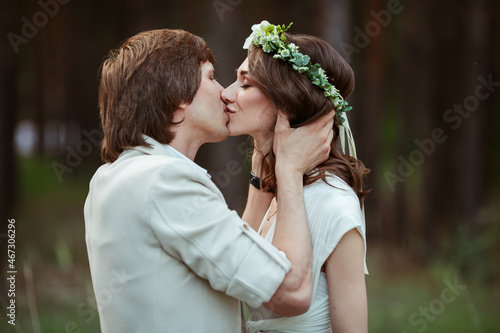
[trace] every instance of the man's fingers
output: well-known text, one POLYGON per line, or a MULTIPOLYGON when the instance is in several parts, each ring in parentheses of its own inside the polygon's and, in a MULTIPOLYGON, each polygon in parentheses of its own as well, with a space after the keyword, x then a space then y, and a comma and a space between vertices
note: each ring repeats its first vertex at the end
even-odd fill
POLYGON ((309 125, 313 127, 317 128, 317 130, 320 130, 326 127, 333 128, 334 118, 335 114, 335 110, 331 110, 329 113, 322 116, 309 125))
POLYGON ((289 125, 289 121, 288 117, 282 110, 278 110, 278 114, 277 118, 276 125, 275 124, 276 129, 281 128, 285 129, 290 127, 289 125))
POLYGON ((333 133, 333 127, 334 121, 333 119, 334 118, 330 119, 325 123, 324 124, 322 128, 321 127, 321 132, 325 134, 324 138, 325 137, 331 133, 333 133), (329 134, 326 134, 327 133, 329 134))
POLYGON ((328 159, 331 149, 331 144, 334 134, 333 130, 332 128, 328 134, 327 141, 326 140, 322 148, 323 153, 322 154, 320 164, 324 162, 328 159))
POLYGON ((334 135, 334 133, 333 129, 331 129, 328 136, 327 142, 329 146, 329 149, 331 149, 331 143, 333 139, 334 135))
POLYGON ((335 114, 335 110, 331 110, 328 114, 322 116, 320 122, 325 123, 332 122, 332 128, 333 126, 333 122, 335 114))

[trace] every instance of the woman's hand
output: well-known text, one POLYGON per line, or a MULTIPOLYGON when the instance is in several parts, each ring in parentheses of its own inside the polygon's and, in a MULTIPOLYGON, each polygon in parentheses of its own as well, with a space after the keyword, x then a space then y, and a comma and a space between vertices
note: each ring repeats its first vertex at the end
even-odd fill
POLYGON ((333 124, 335 112, 333 109, 330 113, 309 124, 296 128, 290 128, 288 117, 281 111, 279 111, 275 129, 273 148, 276 158, 276 171, 282 167, 292 168, 303 175, 307 173, 327 159, 330 152, 333 135, 333 124))

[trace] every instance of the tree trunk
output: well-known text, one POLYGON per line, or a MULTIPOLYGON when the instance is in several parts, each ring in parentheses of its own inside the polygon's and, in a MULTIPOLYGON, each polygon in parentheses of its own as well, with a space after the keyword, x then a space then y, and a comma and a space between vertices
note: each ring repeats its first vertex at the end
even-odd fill
POLYGON ((354 26, 348 30, 352 34, 345 42, 357 50, 352 55, 353 68, 356 75, 356 87, 352 99, 353 110, 348 114, 358 150, 358 157, 372 171, 368 176, 368 187, 372 189, 365 202, 367 232, 373 240, 382 237, 389 243, 393 243, 395 239, 395 221, 387 218, 381 218, 393 215, 384 213, 386 208, 382 207, 381 195, 384 193, 383 184, 379 183, 379 163, 382 139, 379 131, 385 110, 384 105, 387 66, 385 52, 385 43, 387 31, 384 27, 380 27, 379 33, 369 36, 365 33, 368 22, 376 23, 370 12, 373 9, 381 9, 385 6, 386 2, 379 0, 360 1, 358 6, 354 7, 354 26), (361 34, 365 35, 369 38, 360 38, 361 34))
MULTIPOLYGON (((402 13, 400 30, 401 52, 397 52, 399 59, 397 70, 398 75, 394 86, 399 86, 401 90, 396 89, 395 93, 401 95, 401 105, 397 118, 402 119, 399 127, 401 147, 398 155, 412 165, 413 171, 398 188, 395 194, 399 202, 397 218, 401 240, 414 252, 423 251, 429 238, 424 233, 425 226, 433 223, 432 213, 424 218, 427 205, 433 207, 439 193, 435 191, 429 191, 429 182, 434 185, 435 181, 432 172, 435 166, 436 157, 427 146, 427 152, 422 150, 422 142, 429 143, 433 132, 437 125, 433 120, 433 116, 437 111, 433 105, 430 97, 433 91, 439 90, 432 75, 432 64, 435 57, 434 48, 436 44, 434 39, 428 37, 432 35, 432 23, 427 17, 427 8, 421 4, 408 3, 402 13)), ((400 158, 398 165, 402 163, 400 158)))

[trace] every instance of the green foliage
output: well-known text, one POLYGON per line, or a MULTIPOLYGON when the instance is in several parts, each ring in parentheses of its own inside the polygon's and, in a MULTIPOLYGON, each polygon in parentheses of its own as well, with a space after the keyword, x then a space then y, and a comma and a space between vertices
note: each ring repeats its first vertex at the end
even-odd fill
MULTIPOLYGON (((419 267, 408 262, 399 262, 395 264, 401 268, 392 267, 386 272, 377 269, 377 265, 385 266, 384 262, 371 262, 372 269, 367 279, 367 286, 369 309, 369 324, 370 332, 405 332, 409 333, 416 332, 436 333, 449 332, 496 332, 499 322, 495 309, 500 299, 500 286, 478 283, 471 279, 464 278, 453 264, 437 259, 432 265, 419 267), (450 290, 456 283, 463 289, 450 290)), ((386 254, 378 258, 383 260, 386 254)))

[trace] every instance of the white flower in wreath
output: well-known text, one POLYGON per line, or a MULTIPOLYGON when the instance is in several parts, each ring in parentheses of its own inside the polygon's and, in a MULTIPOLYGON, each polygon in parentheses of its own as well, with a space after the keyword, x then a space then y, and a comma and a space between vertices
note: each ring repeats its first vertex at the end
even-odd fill
POLYGON ((262 48, 264 52, 269 53, 273 51, 273 50, 272 46, 268 43, 267 43, 263 45, 262 48))
POLYGON ((282 49, 280 52, 280 56, 283 57, 290 57, 290 51, 287 49, 282 49))
POLYGON ((259 24, 254 24, 252 27, 252 32, 250 36, 246 39, 243 47, 244 49, 248 49, 252 43, 254 39, 255 36, 264 35, 266 34, 266 31, 270 24, 268 21, 264 20, 259 24))
POLYGON ((298 48, 299 50, 298 45, 297 47, 294 43, 290 43, 289 45, 288 43, 288 47, 292 53, 297 52, 298 52, 298 48))

